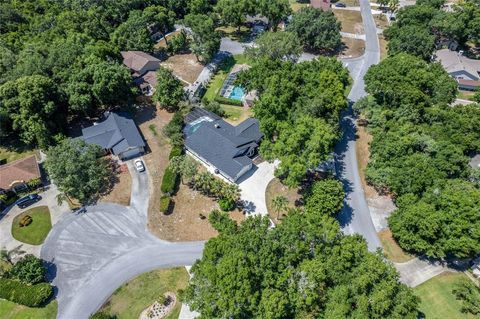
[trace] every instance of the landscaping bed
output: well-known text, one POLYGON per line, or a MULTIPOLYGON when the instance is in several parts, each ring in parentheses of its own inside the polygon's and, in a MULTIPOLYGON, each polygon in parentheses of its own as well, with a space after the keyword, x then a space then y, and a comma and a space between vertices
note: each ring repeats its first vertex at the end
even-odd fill
POLYGON ((29 244, 34 245, 39 245, 43 243, 48 234, 52 227, 51 220, 50 212, 47 206, 39 206, 28 210, 15 217, 12 224, 12 236, 19 241, 29 244), (32 220, 28 225, 21 227, 20 223, 26 216, 30 216, 32 220))
MULTIPOLYGON (((173 292, 178 296, 179 290, 184 289, 188 285, 189 276, 184 267, 178 268, 162 269, 149 272, 140 275, 126 283, 119 288, 114 293, 100 310, 99 312, 114 316, 118 319, 127 319, 138 318, 142 311, 151 305, 167 292, 173 292)), ((181 303, 177 302, 173 310, 166 318, 171 319, 177 319, 181 309, 181 303)))

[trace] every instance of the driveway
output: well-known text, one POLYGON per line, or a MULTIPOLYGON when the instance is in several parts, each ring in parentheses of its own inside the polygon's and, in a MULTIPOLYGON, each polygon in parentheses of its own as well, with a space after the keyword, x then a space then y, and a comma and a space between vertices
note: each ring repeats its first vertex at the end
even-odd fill
POLYGON ((268 213, 266 205, 265 193, 269 182, 274 178, 274 171, 279 162, 271 163, 265 161, 259 164, 247 173, 237 182, 241 190, 241 197, 244 203, 246 213, 249 215, 261 215, 268 216, 268 213))
POLYGON ((400 275, 400 281, 408 286, 413 288, 434 277, 445 271, 456 271, 438 261, 422 260, 418 258, 416 258, 404 263, 394 263, 395 268, 396 268, 400 275))
POLYGON ((105 203, 87 207, 87 212, 80 215, 69 214, 56 224, 50 233, 41 251, 41 257, 49 263, 49 277, 57 288, 57 299, 59 304, 58 318, 75 319, 89 318, 92 313, 96 312, 117 288, 130 279, 144 272, 159 268, 190 265, 202 255, 204 242, 172 243, 160 240, 149 233, 146 226, 146 220, 149 197, 149 182, 148 173, 137 173, 131 162, 127 162, 132 178, 131 206, 126 207, 121 205, 105 203))

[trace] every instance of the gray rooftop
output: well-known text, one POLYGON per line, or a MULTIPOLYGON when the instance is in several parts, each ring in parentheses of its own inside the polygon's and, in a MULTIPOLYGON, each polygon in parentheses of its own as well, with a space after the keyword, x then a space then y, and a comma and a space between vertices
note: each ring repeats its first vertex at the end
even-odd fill
POLYGON ((83 140, 89 144, 95 144, 100 146, 104 149, 112 149, 114 154, 119 154, 133 147, 144 147, 145 144, 133 120, 127 116, 122 114, 122 115, 115 113, 109 113, 104 121, 89 127, 82 129, 83 140))

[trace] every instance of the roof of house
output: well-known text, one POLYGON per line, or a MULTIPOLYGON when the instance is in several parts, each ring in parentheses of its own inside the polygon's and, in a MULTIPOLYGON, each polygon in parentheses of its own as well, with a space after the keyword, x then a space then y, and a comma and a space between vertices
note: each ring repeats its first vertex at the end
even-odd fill
POLYGON ((469 59, 458 52, 447 49, 441 49, 436 52, 437 60, 441 63, 445 70, 449 73, 461 71, 465 71, 479 79, 480 67, 480 60, 469 59))
POLYGON ((134 80, 134 83, 142 88, 142 87, 146 87, 149 86, 153 88, 156 87, 157 83, 157 75, 155 71, 147 71, 143 76, 139 77, 134 80))
POLYGON ((86 128, 82 129, 83 138, 87 143, 98 145, 105 149, 112 149, 114 154, 119 154, 131 148, 146 146, 133 120, 125 115, 121 115, 116 113, 108 113, 106 119, 102 122, 86 128))
POLYGON ((463 85, 475 87, 479 87, 480 85, 480 81, 478 80, 472 80, 462 79, 458 79, 458 83, 461 85, 463 85))
POLYGON ((257 142, 264 136, 260 131, 258 120, 251 118, 244 121, 237 126, 234 126, 226 122, 217 116, 205 110, 197 109, 186 117, 187 124, 185 131, 186 138, 185 143, 186 147, 200 156, 233 179, 235 179, 240 171, 246 166, 251 164, 252 160, 241 151, 246 151, 252 147, 258 147, 257 142), (197 127, 192 130, 192 126, 197 127))
POLYGON ((0 166, 0 188, 4 189, 8 189, 13 183, 21 181, 23 182, 27 182, 33 179, 41 177, 39 166, 36 159, 36 155, 33 155, 10 163, 8 163, 0 166))
POLYGON ((160 60, 148 54, 141 51, 122 51, 121 54, 123 58, 123 62, 127 67, 136 72, 140 71, 144 66, 150 62, 160 62, 160 60))

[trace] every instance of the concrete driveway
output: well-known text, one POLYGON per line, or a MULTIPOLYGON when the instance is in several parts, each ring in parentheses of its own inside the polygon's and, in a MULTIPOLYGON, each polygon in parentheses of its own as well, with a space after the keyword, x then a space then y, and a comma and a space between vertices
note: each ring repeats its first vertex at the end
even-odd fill
POLYGON ((265 193, 269 182, 274 178, 274 171, 276 166, 278 165, 278 161, 274 163, 265 162, 259 164, 246 174, 237 182, 241 190, 241 197, 244 204, 246 213, 249 215, 264 215, 268 216, 268 213, 266 205, 265 193))
POLYGON ((49 278, 57 288, 57 299, 59 304, 58 319, 85 319, 98 310, 114 291, 126 281, 144 272, 159 268, 177 266, 190 265, 202 255, 204 242, 172 243, 160 240, 149 233, 146 226, 147 211, 149 198, 150 183, 147 172, 141 173, 136 172, 131 162, 126 163, 132 176, 131 206, 127 207, 115 204, 104 203, 87 207, 87 212, 80 215, 70 214, 57 223, 50 233, 41 251, 41 257, 49 263, 49 278))

